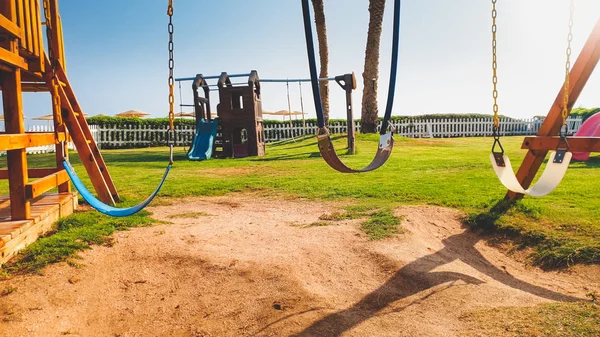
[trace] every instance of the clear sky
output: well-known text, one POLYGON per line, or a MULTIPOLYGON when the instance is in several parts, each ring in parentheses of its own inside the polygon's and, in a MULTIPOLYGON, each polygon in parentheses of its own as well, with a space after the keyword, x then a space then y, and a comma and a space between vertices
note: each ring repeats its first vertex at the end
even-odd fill
MULTIPOLYGON (((168 110, 167 0, 126 0, 83 1, 63 0, 59 4, 63 23, 68 75, 85 113, 111 115, 131 109, 143 110, 155 117, 165 117, 168 110)), ((415 115, 425 113, 491 113, 491 0, 403 0, 399 66, 394 115, 415 115)), ((196 74, 245 73, 254 68, 262 78, 308 78, 308 72, 300 0, 265 0, 255 1, 233 0, 175 0, 175 77, 190 77, 196 74)), ((498 0, 499 100, 501 114, 517 117, 527 117, 546 114, 563 82, 569 0, 498 0)), ((359 85, 353 97, 358 118, 362 91, 362 73, 369 13, 367 0, 324 0, 330 52, 330 76, 355 71, 359 85)), ((576 0, 573 34, 573 63, 600 14, 600 0, 576 0)), ((394 1, 388 0, 384 22, 380 68, 379 94, 380 116, 384 110, 390 61, 392 8, 394 1)), ((274 111, 287 108, 285 85, 263 83, 263 110, 274 111)), ((49 94, 25 94, 25 115, 29 118, 51 113, 49 94)), ((591 78, 575 106, 600 107, 600 69, 591 78)), ((332 117, 341 119, 345 116, 343 91, 332 83, 330 104, 332 117)), ((314 118, 314 107, 309 82, 303 88, 305 110, 314 118)), ((298 84, 290 84, 292 110, 300 110, 298 84)), ((182 84, 184 103, 191 103, 191 84, 186 82, 182 84)), ((176 89, 176 103, 179 104, 179 93, 176 89)), ((213 93, 213 102, 219 98, 213 93)))

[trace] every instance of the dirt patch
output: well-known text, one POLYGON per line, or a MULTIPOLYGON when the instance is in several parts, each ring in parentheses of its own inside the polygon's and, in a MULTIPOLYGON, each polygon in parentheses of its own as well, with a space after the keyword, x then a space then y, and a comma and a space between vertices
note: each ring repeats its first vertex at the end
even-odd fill
POLYGON ((402 207, 395 212, 404 219, 402 225, 408 232, 380 241, 370 241, 359 229, 361 220, 342 220, 331 226, 308 226, 319 221, 320 215, 342 210, 340 204, 300 200, 277 199, 254 195, 241 194, 221 197, 182 199, 171 205, 150 208, 156 218, 173 223, 116 233, 114 247, 96 247, 82 254, 79 270, 62 263, 44 269, 44 275, 20 276, 0 283, 0 289, 12 287, 17 289, 0 299, 0 336, 54 336, 63 334, 78 336, 292 336, 458 336, 464 328, 459 318, 463 313, 481 308, 534 305, 545 302, 582 300, 591 289, 600 289, 600 281, 580 267, 568 273, 546 272, 518 263, 461 226, 459 211, 437 207, 402 207), (192 218, 172 217, 183 212, 205 212, 212 216, 192 218))

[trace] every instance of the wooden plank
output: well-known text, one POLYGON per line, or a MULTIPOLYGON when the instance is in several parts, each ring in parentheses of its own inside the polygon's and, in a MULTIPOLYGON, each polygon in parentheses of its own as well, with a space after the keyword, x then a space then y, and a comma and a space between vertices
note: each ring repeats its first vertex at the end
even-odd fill
MULTIPOLYGON (((54 145, 56 142, 56 137, 55 133, 25 133, 21 134, 0 134, 0 150, 11 150, 24 149, 30 147, 42 146, 49 145, 54 145)), ((64 134, 59 133, 59 137, 58 142, 63 141, 65 138, 64 134)))
MULTIPOLYGON (((582 50, 572 68, 570 73, 569 100, 567 108, 570 113, 572 107, 578 98, 600 58, 600 17, 596 23, 582 50)), ((544 150, 535 151, 529 150, 526 155, 516 175, 523 188, 527 189, 530 185, 544 160, 548 151, 544 150)), ((537 134, 539 136, 551 136, 558 135, 562 122, 562 117, 561 113, 563 108, 564 86, 562 84, 557 96, 537 134)), ((524 195, 508 191, 506 198, 512 200, 520 199, 524 195)))
POLYGON ((24 20, 24 9, 23 7, 24 5, 22 1, 16 1, 16 7, 17 5, 16 12, 16 16, 17 20, 16 23, 20 28, 20 37, 19 37, 21 41, 25 41, 26 38, 24 29, 22 29, 24 20))
POLYGON ((9 51, 7 49, 1 48, 0 49, 0 61, 12 66, 18 67, 24 70, 28 70, 28 65, 24 59, 17 54, 9 51))
MULTIPOLYGON (((28 177, 31 178, 42 178, 55 173, 61 170, 63 168, 32 168, 28 169, 28 177)), ((8 179, 8 170, 4 169, 0 171, 0 179, 8 179)), ((0 208, 2 207, 1 200, 0 202, 0 208)))
POLYGON ((42 82, 43 83, 36 83, 24 82, 26 83, 22 83, 22 92, 47 92, 48 88, 46 84, 42 82))
MULTIPOLYGON (((76 197, 72 194, 45 194, 36 199, 32 204, 32 212, 35 217, 33 219, 20 222, 12 221, 0 223, 0 232, 7 232, 11 234, 5 235, 0 234, 0 265, 10 259, 21 249, 35 241, 41 235, 52 229, 53 223, 59 218, 72 214, 76 208, 76 197)), ((8 209, 0 209, 0 214, 6 210, 8 209)))
POLYGON ((66 61, 64 43, 64 37, 62 27, 62 20, 59 14, 58 16, 58 28, 59 46, 58 44, 59 48, 60 61, 62 68, 66 70, 66 61))
POLYGON ((0 28, 1 28, 6 32, 10 34, 14 37, 19 38, 21 37, 21 30, 17 25, 7 18, 4 15, 0 14, 0 28))
MULTIPOLYGON (((559 144, 561 138, 557 136, 544 137, 540 136, 538 137, 525 137, 521 149, 528 149, 532 151, 538 151, 542 150, 544 151, 555 150, 559 144)), ((567 139, 569 146, 571 152, 600 152, 600 137, 568 137, 567 139)), ((561 146, 563 146, 565 142, 561 142, 561 146)))
POLYGON ((66 171, 64 169, 30 183, 26 185, 26 197, 29 199, 35 198, 52 189, 64 183, 69 181, 69 177, 66 171))
MULTIPOLYGON (((103 165, 101 170, 98 160, 94 154, 91 146, 93 145, 99 153, 90 132, 90 138, 92 142, 88 144, 88 140, 76 116, 65 89, 70 87, 66 78, 61 78, 67 83, 67 87, 57 86, 61 105, 64 110, 62 117, 77 148, 78 153, 94 187, 99 199, 103 202, 110 205, 114 205, 114 200, 110 190, 105 179, 102 171, 106 171, 106 167, 103 165)), ((52 73, 46 72, 47 77, 46 82, 52 84, 52 73)), ((50 69, 50 61, 46 57, 46 66, 50 69)), ((88 131, 87 122, 84 125, 88 131)), ((60 73, 57 70, 57 73, 60 77, 60 73)), ((57 65, 60 70, 60 65, 57 65)))
MULTIPOLYGON (((52 102, 52 110, 54 117, 54 129, 64 132, 66 127, 60 123, 62 123, 62 108, 60 104, 60 96, 57 87, 53 85, 51 90, 52 102)), ((62 167, 62 163, 65 157, 68 158, 68 148, 67 144, 63 143, 57 143, 55 146, 55 159, 57 167, 62 167)), ((71 192, 71 186, 68 181, 58 186, 58 191, 62 193, 66 193, 71 192)), ((60 81, 56 80, 58 82, 62 84, 60 81)))
MULTIPOLYGON (((25 196, 25 185, 28 181, 27 170, 27 159, 25 149, 8 150, 7 152, 9 187, 11 203, 11 216, 12 220, 24 220, 30 218, 30 205, 25 196)), ((2 94, 4 109, 5 128, 7 133, 20 134, 25 132, 22 102, 21 83, 21 71, 17 69, 11 73, 4 73, 0 80, 4 89, 2 94)))
POLYGON ((38 82, 45 83, 45 80, 43 76, 43 73, 39 72, 27 72, 22 74, 22 81, 25 82, 38 82))
POLYGON ((38 31, 41 22, 39 22, 39 15, 38 11, 39 9, 36 5, 37 0, 30 0, 31 18, 31 27, 32 51, 35 56, 39 58, 40 52, 39 48, 38 31))
POLYGON ((19 0, 24 3, 24 21, 22 27, 25 31, 25 41, 21 41, 21 45, 28 51, 31 52, 33 51, 32 38, 32 32, 31 11, 30 4, 29 0, 19 0))
POLYGON ((34 222, 30 220, 19 220, 21 221, 16 221, 0 222, 0 235, 5 236, 3 235, 8 235, 14 238, 31 226, 30 225, 34 222))
POLYGON ((60 47, 62 39, 59 28, 59 22, 58 5, 57 0, 49 0, 50 20, 52 25, 51 34, 52 32, 51 40, 51 44, 49 47, 52 51, 50 54, 60 62, 57 63, 62 63, 61 58, 61 47, 60 47))
MULTIPOLYGON (((90 141, 88 145, 102 174, 103 179, 108 187, 114 201, 119 201, 119 195, 113 182, 100 151, 93 137, 86 119, 82 113, 75 117, 77 118, 85 138, 90 141)), ((81 106, 80 106, 73 90, 63 68, 59 66, 56 72, 60 80, 66 84, 64 90, 68 96, 73 108, 77 111, 82 112, 81 106)))
POLYGON ((44 36, 42 32, 42 20, 41 16, 40 0, 35 1, 37 29, 36 35, 37 33, 38 49, 39 51, 37 55, 38 67, 40 72, 44 72, 45 70, 44 55, 45 57, 44 44, 43 40, 44 36))

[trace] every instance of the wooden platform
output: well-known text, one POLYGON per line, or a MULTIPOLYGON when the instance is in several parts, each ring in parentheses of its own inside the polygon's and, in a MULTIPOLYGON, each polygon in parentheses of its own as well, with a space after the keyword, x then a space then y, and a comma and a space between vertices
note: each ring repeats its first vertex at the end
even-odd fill
POLYGON ((60 218, 67 216, 73 213, 77 205, 77 198, 75 193, 48 193, 42 195, 31 202, 31 215, 32 219, 20 221, 10 221, 10 204, 8 196, 0 196, 0 265, 8 261, 19 251, 35 241, 43 234, 49 231, 54 223, 60 218))

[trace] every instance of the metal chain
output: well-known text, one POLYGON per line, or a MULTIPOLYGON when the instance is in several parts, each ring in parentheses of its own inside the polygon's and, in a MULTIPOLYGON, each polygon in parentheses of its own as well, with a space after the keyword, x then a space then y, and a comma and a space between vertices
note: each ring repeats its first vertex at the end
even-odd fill
POLYGON ((497 85, 498 81, 497 74, 497 45, 496 34, 497 30, 496 19, 497 15, 496 4, 497 0, 492 0, 492 56, 492 66, 493 74, 492 78, 493 86, 493 111, 494 115, 493 119, 494 127, 494 132, 498 131, 499 125, 499 121, 498 112, 499 110, 497 102, 498 94, 497 85))
POLYGON ((574 4, 574 0, 570 1, 568 30, 567 43, 566 53, 565 74, 565 78, 563 92, 564 90, 563 101, 562 116, 563 126, 566 130, 567 122, 567 118, 569 113, 568 108, 569 101, 570 77, 570 69, 571 65, 570 60, 571 52, 572 30, 573 22, 574 4))
POLYGON ((169 80, 168 78, 169 92, 169 122, 170 130, 173 131, 174 129, 174 117, 175 119, 174 110, 174 47, 173 36, 174 28, 172 20, 173 16, 173 0, 169 0, 169 3, 167 13, 169 17, 168 29, 169 37, 168 47, 169 53, 169 80))

